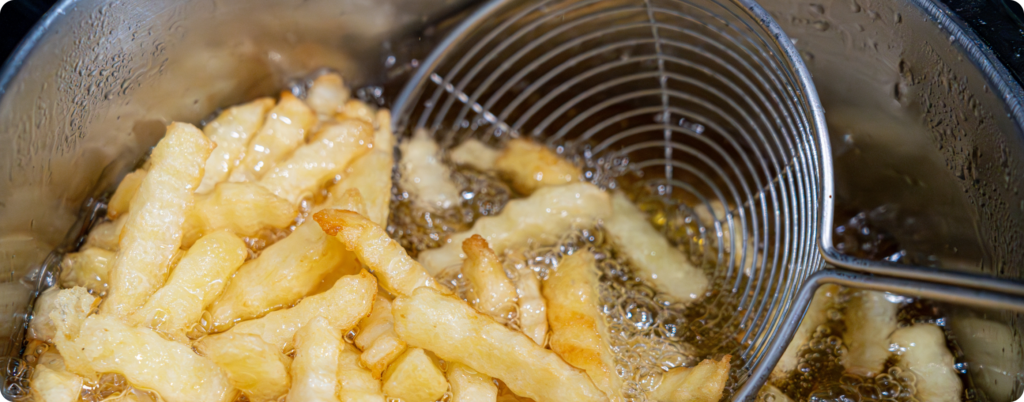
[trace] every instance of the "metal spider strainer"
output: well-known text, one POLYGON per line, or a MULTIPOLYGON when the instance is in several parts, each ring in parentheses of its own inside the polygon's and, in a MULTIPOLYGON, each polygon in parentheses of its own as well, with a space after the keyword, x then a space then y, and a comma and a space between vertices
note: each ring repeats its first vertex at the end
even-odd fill
POLYGON ((553 146, 585 146, 588 154, 626 158, 633 169, 641 171, 641 184, 663 198, 676 200, 679 214, 699 219, 691 239, 673 239, 702 244, 714 263, 713 277, 721 291, 712 303, 728 304, 735 313, 724 321, 744 363, 733 399, 753 399, 792 336, 818 285, 830 282, 979 305, 1020 308, 1019 285, 978 277, 961 284, 962 274, 857 260, 838 253, 831 244, 833 178, 829 140, 822 109, 810 77, 792 42, 761 7, 750 0, 493 0, 465 19, 426 59, 395 102, 395 125, 401 133, 424 127, 449 146, 471 137, 494 143, 511 136, 528 136, 553 146), (880 278, 839 270, 821 271, 826 262, 851 270, 889 276, 880 278), (964 286, 960 287, 909 281, 899 277, 964 286))

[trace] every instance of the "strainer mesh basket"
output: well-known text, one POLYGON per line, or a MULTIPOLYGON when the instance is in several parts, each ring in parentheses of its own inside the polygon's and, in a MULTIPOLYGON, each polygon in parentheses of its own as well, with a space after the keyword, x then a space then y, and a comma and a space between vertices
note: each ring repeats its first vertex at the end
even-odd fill
POLYGON ((424 63, 395 103, 398 132, 410 133, 416 128, 427 128, 445 146, 473 137, 495 145, 510 137, 530 137, 558 149, 587 154, 594 159, 625 160, 634 173, 620 178, 614 186, 635 188, 665 200, 667 220, 685 221, 691 228, 685 236, 666 232, 712 275, 715 289, 703 303, 709 312, 702 323, 715 331, 747 371, 759 362, 791 307, 803 280, 824 265, 817 248, 821 196, 830 193, 831 174, 821 109, 806 70, 790 41, 759 6, 748 1, 654 1, 619 0, 492 1, 460 24, 424 63))

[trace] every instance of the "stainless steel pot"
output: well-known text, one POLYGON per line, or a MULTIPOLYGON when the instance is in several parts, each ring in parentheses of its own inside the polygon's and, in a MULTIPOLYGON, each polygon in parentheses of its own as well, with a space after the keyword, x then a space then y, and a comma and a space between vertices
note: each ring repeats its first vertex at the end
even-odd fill
MULTIPOLYGON (((198 121, 220 107, 274 91, 321 66, 337 68, 356 85, 382 83, 399 74, 446 24, 428 25, 461 10, 470 0, 314 0, 116 1, 66 0, 49 12, 0 72, 0 192, 0 255, 5 273, 0 281, 0 340, 20 333, 39 277, 30 274, 73 228, 85 199, 109 190, 160 137, 165 124, 171 120, 198 121)), ((1024 237, 1024 167, 1024 125, 1023 92, 991 54, 944 7, 929 0, 766 0, 762 2, 803 53, 824 105, 833 142, 839 208, 867 212, 877 225, 891 232, 908 252, 905 261, 1021 280, 1024 237)), ((1022 317, 1007 312, 970 310, 949 305, 953 332, 972 334, 968 318, 984 317, 1007 328, 1007 346, 1001 354, 965 353, 973 377, 988 400, 1011 400, 1022 390, 1022 317)), ((5 341, 6 355, 17 354, 18 342, 5 341)))

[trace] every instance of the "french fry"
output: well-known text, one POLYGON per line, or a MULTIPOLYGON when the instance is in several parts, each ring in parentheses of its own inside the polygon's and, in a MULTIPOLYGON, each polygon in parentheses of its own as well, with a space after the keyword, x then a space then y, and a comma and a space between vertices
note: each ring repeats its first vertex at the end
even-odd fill
POLYGON ((291 366, 292 386, 287 395, 287 400, 316 402, 337 401, 337 384, 340 347, 342 343, 338 332, 325 318, 319 316, 314 318, 295 333, 295 357, 291 366))
POLYGON ((206 162, 204 175, 199 186, 196 191, 197 194, 204 194, 213 190, 216 185, 227 180, 231 171, 240 161, 249 143, 264 124, 265 116, 275 103, 271 97, 257 99, 251 102, 226 109, 215 119, 203 128, 204 134, 218 145, 206 162))
POLYGON ((588 250, 578 250, 577 252, 564 258, 543 284, 543 294, 547 302, 547 312, 552 333, 550 340, 551 349, 569 364, 585 371, 597 387, 613 400, 622 400, 622 381, 615 371, 615 358, 610 345, 610 334, 600 309, 599 278, 594 255, 588 250))
POLYGON ((846 305, 845 318, 846 329, 843 334, 843 343, 848 350, 840 359, 847 371, 865 377, 873 377, 883 371, 886 360, 891 356, 889 337, 897 328, 897 313, 900 305, 891 302, 886 299, 885 293, 864 290, 854 291, 846 305))
POLYGON ((288 159, 283 161, 270 170, 260 179, 259 184, 278 196, 287 200, 296 205, 305 197, 310 195, 337 174, 343 172, 352 160, 369 152, 372 147, 373 131, 371 125, 358 120, 349 119, 325 127, 319 131, 313 141, 298 148, 288 159))
POLYGON ((469 284, 468 300, 477 310, 489 316, 499 323, 506 323, 515 310, 518 297, 515 287, 507 276, 498 257, 490 247, 484 238, 479 235, 473 235, 462 243, 463 251, 467 256, 463 263, 461 270, 463 276, 469 284))
POLYGON ((112 251, 118 251, 120 236, 128 216, 123 215, 113 221, 109 221, 98 224, 92 228, 87 237, 86 241, 82 247, 87 248, 92 247, 112 251))
POLYGON ((535 244, 550 244, 556 242, 567 232, 574 228, 592 226, 599 220, 609 217, 613 213, 608 194, 592 184, 586 183, 574 183, 567 185, 541 188, 529 197, 510 201, 499 215, 479 218, 470 230, 451 235, 447 244, 439 248, 424 251, 419 254, 419 260, 428 272, 435 275, 449 268, 458 266, 465 257, 461 249, 461 243, 476 233, 481 235, 496 253, 500 255, 510 248, 526 245, 530 240, 535 244))
POLYGON ((257 132, 250 142, 241 161, 233 168, 228 181, 235 182, 255 181, 271 170, 276 163, 289 155, 302 144, 317 120, 315 113, 303 102, 287 91, 283 91, 277 105, 268 113, 262 126, 257 132))
POLYGON ((391 177, 393 162, 393 157, 390 149, 386 152, 380 149, 376 148, 369 153, 353 161, 351 165, 346 169, 343 179, 330 188, 330 197, 335 198, 352 189, 358 189, 365 202, 366 208, 366 216, 376 224, 383 227, 387 225, 392 186, 391 177))
POLYGON ((363 351, 360 357, 360 361, 369 371, 374 379, 380 379, 383 372, 387 366, 405 351, 406 345, 393 330, 393 317, 391 311, 391 302, 379 294, 375 297, 372 310, 369 316, 361 321, 358 326, 358 333, 353 342, 363 351))
POLYGON ((426 287, 417 289, 411 296, 399 296, 392 305, 396 333, 411 346, 429 350, 445 361, 461 363, 481 373, 501 380, 515 393, 541 402, 570 401, 609 401, 608 397, 595 386, 586 374, 570 366, 551 351, 543 348, 523 334, 508 328, 477 312, 464 302, 426 287))
POLYGON ((436 281, 419 263, 412 259, 398 243, 389 237, 384 229, 355 212, 336 209, 327 209, 314 214, 313 218, 328 235, 335 236, 349 250, 353 251, 361 262, 374 272, 382 288, 394 295, 408 295, 418 287, 430 287, 442 292, 451 293, 448 289, 436 281))
POLYGON ((195 204, 185 221, 183 245, 189 246, 204 234, 223 229, 227 229, 241 237, 250 237, 258 235, 261 231, 272 228, 280 229, 285 228, 293 223, 299 211, 296 205, 275 195, 268 190, 254 183, 234 183, 227 182, 216 185, 212 192, 195 196, 195 204))
POLYGON ((449 157, 454 164, 468 166, 483 172, 489 172, 495 170, 495 162, 503 153, 486 145, 482 142, 476 139, 471 138, 464 141, 449 152, 449 157))
POLYGON ((412 138, 408 139, 400 144, 401 158, 399 162, 400 184, 402 189, 408 192, 412 198, 413 204, 427 211, 437 211, 453 207, 461 202, 461 193, 451 178, 451 171, 441 160, 441 156, 438 144, 434 140, 424 129, 417 129, 412 138))
POLYGON ((67 371, 63 359, 59 354, 52 352, 46 352, 40 356, 31 376, 31 389, 32 399, 36 402, 71 402, 78 401, 84 382, 82 377, 67 371))
POLYGON ((184 341, 185 335, 202 317, 204 309, 216 299, 224 289, 225 284, 242 264, 248 255, 248 249, 243 241, 228 231, 222 230, 203 236, 186 253, 172 272, 165 286, 158 290, 141 309, 131 316, 130 322, 153 329, 168 335, 173 339, 184 341))
POLYGON ((338 397, 341 402, 384 402, 385 398, 381 388, 381 382, 360 364, 360 352, 350 344, 342 342, 337 371, 339 391, 338 389, 338 397))
POLYGON ((87 247, 78 252, 67 254, 62 261, 61 268, 60 282, 63 287, 83 286, 91 292, 98 295, 104 294, 108 290, 109 272, 115 258, 115 252, 96 247, 87 247))
POLYGON ((290 370, 293 360, 285 355, 275 346, 266 343, 259 336, 248 334, 227 334, 204 342, 196 343, 197 351, 211 360, 225 371, 231 384, 242 392, 252 402, 272 402, 287 394, 291 384, 290 370))
POLYGON ((411 348, 396 360, 393 364, 389 366, 383 377, 383 391, 387 396, 400 399, 406 402, 430 402, 437 401, 448 390, 448 383, 441 371, 423 349, 411 348))
POLYGON ((961 400, 963 385, 954 367, 955 362, 953 356, 947 348, 944 334, 941 328, 933 324, 916 324, 896 330, 890 337, 890 341, 894 346, 894 350, 899 356, 899 367, 912 373, 916 379, 915 387, 917 391, 914 397, 923 402, 952 402, 961 400))
POLYGON ((375 117, 376 115, 373 108, 369 105, 357 99, 349 99, 344 105, 343 111, 336 116, 336 120, 354 119, 363 121, 372 125, 376 125, 375 117))
POLYGON ((320 316, 326 319, 335 330, 344 332, 354 328, 358 322, 369 314, 378 287, 372 274, 363 271, 356 275, 346 276, 338 280, 332 288, 326 292, 304 298, 297 304, 290 308, 274 311, 261 318, 241 322, 225 332, 204 337, 198 343, 208 342, 229 334, 254 334, 283 352, 290 351, 294 346, 293 339, 297 330, 304 326, 315 317, 320 316))
POLYGON ((43 291, 37 298, 33 310, 32 318, 29 323, 28 338, 48 342, 52 342, 56 332, 54 322, 50 319, 49 315, 56 307, 57 297, 60 290, 56 285, 43 291))
POLYGON ((102 312, 123 318, 127 317, 144 304, 147 298, 155 292, 165 281, 172 259, 182 243, 182 226, 192 204, 194 191, 202 176, 205 163, 214 146, 197 128, 188 124, 173 123, 168 127, 166 136, 158 143, 152 153, 152 165, 133 199, 122 233, 114 263, 110 270, 110 281, 108 293, 101 307, 102 312))
POLYGON ((501 176, 506 179, 515 190, 526 195, 531 194, 539 188, 548 186, 568 184, 579 180, 581 173, 580 169, 555 153, 545 146, 526 139, 514 139, 509 141, 499 157, 494 161, 494 166, 501 176))
POLYGON ((318 115, 321 121, 343 111, 344 107, 350 96, 350 92, 339 75, 335 73, 329 73, 316 78, 313 82, 309 90, 306 98, 306 102, 318 115))
POLYGON ((696 366, 691 368, 679 367, 670 370, 664 374, 660 385, 648 395, 650 399, 662 402, 717 402, 721 399, 723 391, 729 376, 729 363, 731 356, 727 355, 718 362, 710 359, 703 360, 696 366))
POLYGON ((315 222, 305 222, 288 236, 266 248, 258 257, 244 263, 230 280, 223 292, 207 309, 210 313, 211 332, 222 332, 238 322, 263 316, 271 311, 287 307, 309 294, 342 265, 350 267, 359 265, 352 254, 346 251, 338 241, 324 233, 315 222))
POLYGON ((392 116, 388 109, 381 109, 376 112, 375 118, 376 122, 376 129, 374 135, 374 149, 393 154, 395 142, 396 140, 394 134, 391 120, 392 116))
POLYGON ((131 200, 136 193, 147 173, 146 170, 139 169, 128 174, 124 177, 111 197, 107 205, 107 215, 109 219, 113 220, 129 211, 131 200))
POLYGON ((792 340, 773 370, 772 378, 782 378, 796 368, 799 359, 798 353, 801 348, 808 343, 817 327, 827 322, 828 318, 828 311, 835 304, 839 289, 838 285, 827 284, 818 288, 806 313, 792 340))
POLYGON ((769 384, 765 384, 761 389, 758 396, 758 400, 762 401, 785 402, 793 402, 791 398, 787 395, 777 388, 769 384))
POLYGON ((548 329, 548 324, 545 299, 541 296, 541 285, 536 273, 525 265, 517 267, 516 287, 518 296, 518 324, 522 332, 540 346, 544 347, 548 329))
POLYGON ((701 269, 697 267, 679 250, 671 245, 666 238, 651 225, 645 214, 641 211, 621 192, 616 192, 612 197, 613 212, 611 217, 604 222, 610 238, 618 250, 630 260, 635 270, 635 274, 657 290, 680 302, 688 303, 703 297, 708 285, 708 280, 701 269))
POLYGON ((497 387, 490 377, 479 373, 472 369, 460 363, 451 363, 448 369, 447 375, 447 379, 451 387, 452 397, 451 402, 496 402, 498 393, 497 387))

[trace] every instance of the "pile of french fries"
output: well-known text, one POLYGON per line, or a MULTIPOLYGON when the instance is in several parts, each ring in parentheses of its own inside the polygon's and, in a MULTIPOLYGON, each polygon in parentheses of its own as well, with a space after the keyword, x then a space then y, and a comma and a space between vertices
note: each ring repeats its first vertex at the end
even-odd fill
MULTIPOLYGON (((112 374, 121 375, 129 386, 113 396, 120 400, 211 401, 459 401, 622 401, 623 372, 617 365, 599 298, 599 277, 594 254, 584 248, 563 258, 551 272, 505 271, 503 256, 557 240, 570 231, 603 224, 638 275, 673 300, 687 304, 704 296, 708 280, 679 250, 669 244, 622 193, 611 194, 580 179, 580 169, 539 143, 515 138, 500 150, 470 139, 446 155, 428 133, 420 131, 397 145, 389 112, 352 99, 340 76, 328 73, 314 80, 304 101, 285 91, 279 99, 263 98, 227 109, 201 130, 186 123, 172 123, 145 166, 126 176, 108 203, 108 221, 94 227, 80 251, 66 256, 58 285, 40 294, 28 334, 34 343, 53 346, 32 357, 31 394, 38 402, 76 401, 112 374), (415 260, 386 232, 396 145, 400 149, 400 184, 424 212, 444 210, 459 202, 461 190, 451 182, 451 163, 465 165, 504 180, 522 196, 509 202, 499 214, 478 219, 468 231, 452 234, 442 247, 424 251, 415 260), (457 294, 437 276, 455 269, 470 289, 457 294), (272 239, 255 249, 253 239, 272 239)), ((718 401, 730 369, 727 355, 722 361, 706 360, 694 368, 673 368, 645 398, 654 401, 718 401)))

